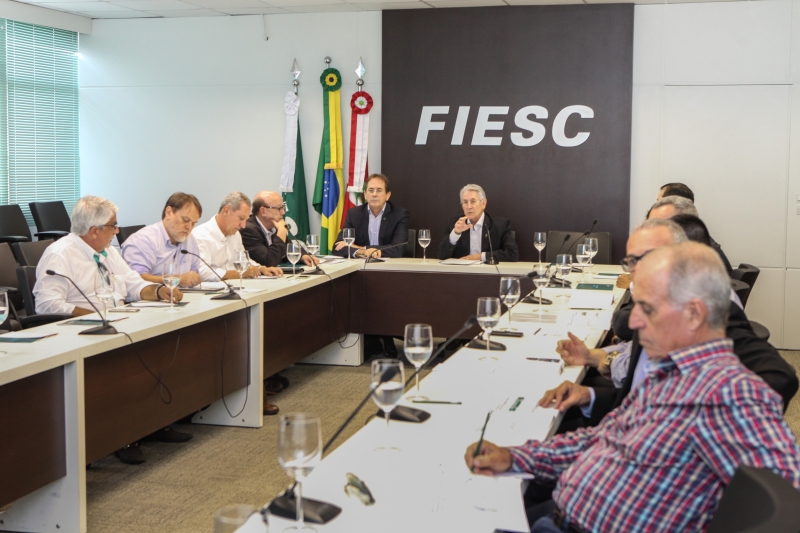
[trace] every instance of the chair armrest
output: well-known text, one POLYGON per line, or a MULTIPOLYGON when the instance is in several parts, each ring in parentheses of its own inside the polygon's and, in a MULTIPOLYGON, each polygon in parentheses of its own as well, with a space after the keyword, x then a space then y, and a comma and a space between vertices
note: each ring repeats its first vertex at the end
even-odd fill
POLYGON ((72 314, 58 314, 54 313, 52 314, 39 314, 28 317, 20 317, 20 321, 23 329, 27 329, 68 319, 73 318, 72 314))
POLYGON ((6 291, 6 292, 14 294, 19 292, 17 288, 16 287, 0 286, 0 291, 6 291))
POLYGON ((28 242, 31 240, 25 236, 15 236, 5 235, 0 237, 0 242, 14 243, 17 242, 28 242))
POLYGON ((69 234, 69 232, 61 231, 52 231, 46 231, 33 234, 40 240, 48 239, 52 239, 56 240, 69 234))

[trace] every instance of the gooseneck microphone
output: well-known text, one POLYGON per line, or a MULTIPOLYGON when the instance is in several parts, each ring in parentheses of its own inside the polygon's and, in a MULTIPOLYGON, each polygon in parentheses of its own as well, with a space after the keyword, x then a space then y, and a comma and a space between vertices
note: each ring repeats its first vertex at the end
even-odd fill
POLYGON ((95 311, 97 312, 101 319, 103 325, 94 327, 84 330, 79 333, 81 335, 103 335, 118 334, 118 331, 112 326, 111 326, 103 315, 95 305, 70 277, 56 272, 52 270, 46 270, 46 275, 61 277, 68 280, 84 298, 95 311))
POLYGON ((214 268, 210 265, 198 254, 189 251, 185 249, 181 249, 180 252, 183 254, 188 254, 196 257, 200 259, 225 285, 228 289, 227 293, 214 296, 209 299, 216 300, 226 300, 241 299, 241 296, 235 292, 233 288, 218 274, 214 268))

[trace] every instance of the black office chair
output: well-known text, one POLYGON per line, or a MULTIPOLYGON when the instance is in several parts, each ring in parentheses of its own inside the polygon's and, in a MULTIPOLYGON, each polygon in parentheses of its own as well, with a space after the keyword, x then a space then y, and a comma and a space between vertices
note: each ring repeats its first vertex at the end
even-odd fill
POLYGON ((41 240, 43 235, 47 234, 47 238, 57 239, 66 235, 70 232, 71 224, 69 215, 63 202, 59 200, 58 201, 36 202, 31 202, 28 204, 38 232, 35 235, 41 240))
POLYGON ((141 229, 145 227, 144 225, 136 225, 132 226, 122 226, 118 227, 117 240, 119 245, 121 246, 127 238, 141 229))
POLYGON ((416 258, 416 240, 417 231, 414 229, 409 229, 407 243, 404 252, 403 257, 416 258))
POLYGON ((5 289, 8 293, 11 302, 17 310, 22 309, 23 303, 16 272, 17 262, 15 258, 10 245, 4 242, 0 242, 0 289, 5 289))
MULTIPOLYGON (((736 279, 748 284, 751 289, 750 293, 747 294, 747 298, 742 301, 743 306, 746 306, 747 301, 757 279, 760 273, 760 269, 752 265, 741 263, 738 268, 734 269, 731 275, 731 279, 736 279)), ((770 331, 763 325, 757 322, 750 320, 750 324, 756 336, 765 341, 768 341, 770 337, 770 331)))
POLYGON ((41 240, 33 242, 26 242, 12 243, 11 246, 15 257, 20 266, 37 266, 39 261, 44 253, 45 249, 55 241, 52 240, 41 240))
POLYGON ((545 261, 551 263, 555 262, 557 254, 571 254, 574 261, 578 243, 582 245, 587 237, 598 238, 598 251, 592 261, 593 264, 610 264, 612 255, 611 246, 611 236, 609 232, 592 232, 586 237, 581 237, 582 232, 548 231, 545 261))
MULTIPOLYGON (((0 242, 6 242, 10 243, 17 242, 29 242, 33 240, 25 217, 19 205, 13 204, 0 206, 0 242)), ((37 233, 40 239, 54 239, 62 236, 61 232, 52 233, 44 232, 37 233)))
POLYGON ((25 329, 63 320, 73 317, 69 314, 60 314, 56 313, 48 314, 37 314, 35 310, 35 299, 33 294, 33 290, 36 280, 36 267, 28 266, 23 266, 16 269, 18 279, 19 289, 22 295, 26 316, 20 318, 21 325, 25 329))
POLYGON ((800 533, 800 492, 790 483, 769 469, 740 465, 725 491, 718 507, 707 529, 707 533, 800 533))
POLYGON ((743 307, 749 295, 751 288, 748 284, 742 281, 732 278, 730 282, 732 290, 734 291, 741 302, 743 307))

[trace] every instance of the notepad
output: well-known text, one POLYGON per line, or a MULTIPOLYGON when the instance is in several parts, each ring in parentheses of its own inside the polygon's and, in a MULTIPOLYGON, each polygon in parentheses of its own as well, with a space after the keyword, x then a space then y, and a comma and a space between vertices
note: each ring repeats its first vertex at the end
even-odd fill
MULTIPOLYGON (((169 307, 172 305, 168 302, 156 301, 147 301, 144 300, 130 303, 130 306, 136 308, 162 308, 169 307)), ((174 307, 182 307, 186 306, 189 302, 178 302, 174 304, 174 307)))
POLYGON ((31 343, 50 337, 57 335, 57 333, 44 334, 32 331, 19 331, 0 335, 0 343, 31 343))
POLYGON ((445 265, 456 265, 465 266, 481 264, 481 260, 471 260, 452 258, 451 258, 440 261, 440 264, 445 265))
POLYGON ((576 290, 572 292, 568 307, 571 309, 604 309, 610 307, 613 303, 614 293, 610 291, 576 290))
MULTIPOLYGON (((103 321, 99 319, 79 318, 79 319, 70 320, 66 322, 60 323, 61 326, 66 325, 86 326, 87 325, 102 325, 103 321)), ((117 322, 129 318, 128 316, 123 317, 111 318, 107 320, 110 323, 117 322)))

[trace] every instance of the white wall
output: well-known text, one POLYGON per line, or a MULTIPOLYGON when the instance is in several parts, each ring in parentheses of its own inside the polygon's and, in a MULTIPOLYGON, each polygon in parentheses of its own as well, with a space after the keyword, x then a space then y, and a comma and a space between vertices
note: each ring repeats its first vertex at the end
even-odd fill
MULTIPOLYGON (((308 190, 312 194, 322 126, 320 74, 327 54, 345 78, 342 91, 344 136, 349 138, 349 97, 356 90, 354 69, 361 55, 367 70, 365 87, 375 98, 370 139, 370 170, 380 171, 381 17, 379 12, 272 15, 265 18, 270 41, 264 41, 260 16, 95 21, 92 34, 81 38, 81 114, 82 192, 107 196, 120 204, 122 224, 147 223, 157 220, 165 198, 177 189, 197 193, 206 208, 204 220, 214 212, 221 197, 234 188, 253 193, 278 186, 284 133, 282 101, 292 79, 288 72, 295 56, 301 66, 301 125, 308 190)), ((696 191, 699 212, 733 263, 749 262, 763 270, 747 308, 749 316, 770 328, 775 346, 800 349, 800 233, 800 215, 796 215, 800 190, 800 89, 794 88, 800 77, 800 0, 769 1, 640 5, 635 10, 631 215, 632 226, 641 220, 663 182, 684 181, 696 191)))

